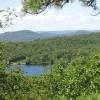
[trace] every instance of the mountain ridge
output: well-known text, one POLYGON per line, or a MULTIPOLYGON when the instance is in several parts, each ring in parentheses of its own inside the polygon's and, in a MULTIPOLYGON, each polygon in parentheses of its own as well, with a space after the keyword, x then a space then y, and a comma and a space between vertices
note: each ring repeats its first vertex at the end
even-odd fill
POLYGON ((68 35, 68 36, 80 34, 85 34, 93 32, 94 31, 82 30, 71 30, 57 31, 40 31, 36 32, 28 30, 22 30, 20 31, 9 32, 1 33, 0 36, 0 41, 31 41, 37 39, 41 39, 51 37, 59 36, 63 36, 68 35))

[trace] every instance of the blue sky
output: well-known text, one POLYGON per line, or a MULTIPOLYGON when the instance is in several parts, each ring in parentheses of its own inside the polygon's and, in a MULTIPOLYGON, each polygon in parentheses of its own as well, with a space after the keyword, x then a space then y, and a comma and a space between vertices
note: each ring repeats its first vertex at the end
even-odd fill
POLYGON ((12 8, 21 4, 22 0, 0 0, 0 8, 3 8, 12 7, 12 8))
MULTIPOLYGON (((69 4, 68 4, 62 9, 57 10, 56 8, 51 8, 51 9, 49 8, 44 12, 38 15, 31 15, 27 14, 26 16, 22 17, 20 17, 14 20, 14 25, 8 27, 4 29, 0 29, 0 32, 11 31, 25 30, 40 31, 48 31, 65 30, 100 30, 100 15, 98 16, 91 16, 92 12, 89 8, 85 7, 82 6, 82 4, 76 1, 75 3, 69 4)), ((20 10, 22 6, 21 4, 22 0, 6 0, 6 3, 4 0, 0 0, 0 9, 3 9, 8 7, 15 8, 18 13, 20 14, 20 10)))

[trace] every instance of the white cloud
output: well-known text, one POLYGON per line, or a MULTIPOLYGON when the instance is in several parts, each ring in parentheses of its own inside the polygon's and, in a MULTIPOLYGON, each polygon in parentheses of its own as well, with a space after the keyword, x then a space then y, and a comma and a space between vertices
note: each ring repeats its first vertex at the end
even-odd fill
POLYGON ((85 16, 86 14, 87 13, 80 12, 76 15, 81 16, 85 16))
MULTIPOLYGON (((71 9, 72 10, 67 12, 68 9, 66 7, 61 11, 60 9, 60 11, 55 9, 47 10, 44 12, 38 15, 32 15, 28 14, 23 17, 19 16, 18 18, 14 20, 15 25, 12 26, 5 29, 5 31, 7 31, 22 30, 27 29, 35 31, 50 30, 65 30, 69 29, 67 30, 78 29, 99 29, 100 23, 100 16, 91 16, 90 13, 86 13, 86 8, 85 10, 81 10, 78 8, 77 7, 77 11, 71 8, 71 9)), ((16 12, 20 15, 22 10, 22 6, 20 5, 15 8, 16 12)))
POLYGON ((15 7, 15 11, 19 13, 23 11, 22 10, 23 6, 21 5, 15 7))

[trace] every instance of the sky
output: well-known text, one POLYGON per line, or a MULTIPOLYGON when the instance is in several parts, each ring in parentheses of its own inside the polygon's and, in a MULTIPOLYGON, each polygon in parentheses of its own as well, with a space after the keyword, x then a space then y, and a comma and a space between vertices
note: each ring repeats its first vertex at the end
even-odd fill
POLYGON ((21 17, 14 19, 14 25, 11 25, 3 29, 0 29, 0 33, 2 33, 8 31, 14 31, 23 30, 40 31, 51 31, 68 30, 100 30, 100 15, 96 16, 95 16, 90 15, 94 13, 92 11, 90 8, 82 6, 82 4, 77 1, 73 3, 66 4, 63 8, 63 9, 50 8, 46 9, 43 13, 36 15, 32 15, 28 14, 24 16, 21 16, 22 0, 9 0, 3 1, 5 0, 0 0, 0 9, 4 9, 8 7, 13 8, 15 8, 16 11, 21 17))

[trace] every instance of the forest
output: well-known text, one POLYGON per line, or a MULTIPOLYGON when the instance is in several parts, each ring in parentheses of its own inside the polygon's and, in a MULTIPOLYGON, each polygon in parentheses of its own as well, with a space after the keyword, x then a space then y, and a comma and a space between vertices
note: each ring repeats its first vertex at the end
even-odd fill
POLYGON ((94 33, 78 35, 69 36, 55 37, 44 39, 38 39, 33 41, 25 42, 0 42, 0 100, 52 100, 100 100, 100 33, 98 32, 99 33, 94 33), (27 65, 44 64, 48 65, 49 64, 53 66, 52 70, 50 74, 46 74, 39 76, 24 76, 19 69, 13 72, 9 73, 5 70, 12 64, 25 64, 27 65))
POLYGON ((27 42, 5 42, 1 44, 5 47, 4 52, 4 59, 6 59, 10 63, 14 63, 21 64, 19 63, 32 64, 54 64, 61 59, 63 59, 69 62, 71 59, 75 57, 80 55, 85 56, 90 53, 97 52, 100 50, 100 34, 98 33, 89 33, 91 34, 76 35, 72 36, 68 36, 56 37, 44 39, 38 39, 33 41, 27 42))

